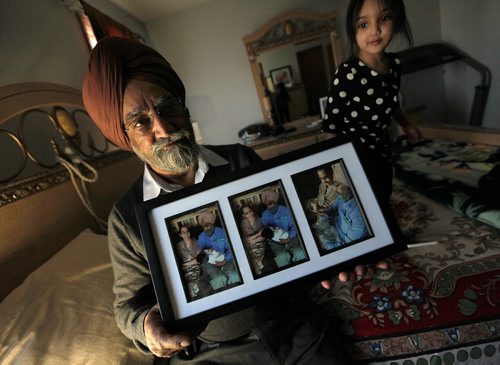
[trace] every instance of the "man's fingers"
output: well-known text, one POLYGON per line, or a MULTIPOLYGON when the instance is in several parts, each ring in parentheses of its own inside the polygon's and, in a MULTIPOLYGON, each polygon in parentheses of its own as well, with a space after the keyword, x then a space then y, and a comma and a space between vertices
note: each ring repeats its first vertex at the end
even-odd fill
POLYGON ((173 351, 179 351, 187 347, 191 344, 191 340, 187 337, 182 335, 174 335, 166 334, 160 338, 159 339, 159 343, 162 349, 169 349, 173 351))
POLYGON ((186 348, 191 344, 191 340, 188 337, 180 335, 170 335, 165 332, 153 342, 151 344, 150 349, 156 356, 161 357, 173 357, 181 351, 186 348))
POLYGON ((146 338, 146 344, 152 353, 159 357, 170 357, 174 356, 179 352, 191 344, 191 338, 182 334, 169 334, 162 321, 158 306, 156 304, 146 316, 144 323, 144 330, 146 338))

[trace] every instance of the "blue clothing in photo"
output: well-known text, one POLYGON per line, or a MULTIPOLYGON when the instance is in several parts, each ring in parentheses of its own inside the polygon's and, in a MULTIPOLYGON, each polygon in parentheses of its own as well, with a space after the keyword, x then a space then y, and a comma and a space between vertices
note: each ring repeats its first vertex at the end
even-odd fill
POLYGON ((228 241, 224 232, 222 228, 215 226, 212 236, 205 232, 203 232, 199 235, 198 242, 200 250, 208 249, 212 249, 225 254, 225 260, 228 261, 232 259, 232 254, 229 248, 228 241))
POLYGON ((367 235, 367 230, 364 219, 356 201, 354 198, 345 201, 339 194, 331 205, 332 210, 337 210, 337 215, 335 218, 335 226, 340 239, 342 241, 347 243, 363 237, 367 235))
POLYGON ((273 213, 268 209, 265 210, 262 215, 262 225, 267 226, 277 227, 288 231, 290 238, 296 238, 297 234, 295 226, 293 223, 290 211, 284 206, 278 205, 277 209, 275 213, 273 213))

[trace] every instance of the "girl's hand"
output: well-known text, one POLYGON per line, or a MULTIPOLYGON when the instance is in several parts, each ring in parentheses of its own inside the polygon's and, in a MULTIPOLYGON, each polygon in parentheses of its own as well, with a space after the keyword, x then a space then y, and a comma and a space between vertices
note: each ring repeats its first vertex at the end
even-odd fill
POLYGON ((420 131, 408 118, 406 114, 400 106, 399 108, 395 110, 394 115, 395 120, 396 120, 402 129, 405 134, 410 138, 410 142, 415 143, 421 142, 424 139, 420 131))
MULTIPOLYGON (((364 275, 366 271, 366 266, 362 265, 357 265, 354 269, 355 280, 357 281, 361 279, 364 275)), ((347 272, 341 272, 338 276, 338 280, 342 282, 345 282, 349 280, 350 276, 351 275, 347 272)), ((376 264, 376 267, 383 270, 388 269, 389 265, 387 261, 381 261, 376 264)), ((327 280, 321 282, 321 285, 326 289, 331 289, 331 282, 327 280)))
POLYGON ((405 126, 401 126, 405 134, 409 136, 410 140, 410 142, 415 143, 421 142, 423 139, 423 137, 420 131, 416 126, 412 124, 409 124, 405 126))

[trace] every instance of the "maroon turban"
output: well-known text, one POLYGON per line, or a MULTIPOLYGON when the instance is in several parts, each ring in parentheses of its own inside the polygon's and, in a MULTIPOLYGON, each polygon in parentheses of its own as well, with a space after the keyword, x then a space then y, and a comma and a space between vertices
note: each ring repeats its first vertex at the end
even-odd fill
POLYGON ((199 225, 203 226, 207 223, 209 223, 213 224, 215 221, 215 215, 211 212, 202 212, 197 218, 199 225))
POLYGON ((273 190, 269 189, 265 189, 261 194, 261 202, 266 205, 269 201, 277 202, 279 197, 277 193, 273 190))
POLYGON ((139 42, 123 38, 113 37, 108 37, 101 40, 92 51, 87 72, 83 80, 82 93, 85 107, 90 116, 104 135, 118 147, 124 150, 132 150, 128 137, 123 128, 122 114, 123 110, 123 95, 128 82, 135 79, 150 82, 160 86, 185 102, 185 90, 182 82, 169 63, 155 50, 139 42))

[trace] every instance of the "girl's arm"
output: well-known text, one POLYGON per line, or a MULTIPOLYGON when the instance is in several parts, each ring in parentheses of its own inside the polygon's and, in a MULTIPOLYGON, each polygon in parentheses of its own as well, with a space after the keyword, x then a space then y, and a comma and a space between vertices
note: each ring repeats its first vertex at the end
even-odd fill
POLYGON ((394 118, 399 125, 400 125, 403 130, 405 134, 409 136, 411 142, 416 143, 422 141, 423 137, 420 131, 408 118, 406 114, 400 106, 394 113, 394 118))

